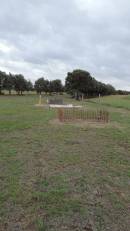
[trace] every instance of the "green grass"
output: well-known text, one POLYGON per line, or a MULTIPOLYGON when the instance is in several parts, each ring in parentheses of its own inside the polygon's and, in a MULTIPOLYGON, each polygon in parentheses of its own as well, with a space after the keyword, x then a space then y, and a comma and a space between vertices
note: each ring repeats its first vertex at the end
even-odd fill
POLYGON ((102 97, 99 99, 100 98, 90 99, 90 102, 94 102, 102 105, 110 106, 114 107, 119 108, 129 109, 130 111, 130 95, 126 96, 112 95, 114 96, 110 96, 102 97))
MULTIPOLYGON (((65 230, 72 231, 76 230, 99 231, 114 230, 129 231, 130 185, 130 120, 130 112, 129 110, 130 100, 129 96, 111 96, 98 99, 87 100, 81 103, 87 108, 106 108, 110 113, 110 126, 98 127, 84 126, 77 126, 70 124, 61 125, 49 123, 55 116, 55 111, 46 109, 34 107, 38 100, 38 96, 33 95, 19 97, 15 96, 10 97, 6 96, 0 97, 0 231, 8 230, 43 231, 60 231, 65 230)), ((66 96, 65 101, 80 104, 66 96)))

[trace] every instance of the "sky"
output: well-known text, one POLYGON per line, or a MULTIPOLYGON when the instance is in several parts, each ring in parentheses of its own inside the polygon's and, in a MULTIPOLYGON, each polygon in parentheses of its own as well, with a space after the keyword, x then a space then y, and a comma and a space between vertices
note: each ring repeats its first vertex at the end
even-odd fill
POLYGON ((113 85, 118 89, 130 90, 130 0, 4 0, 0 0, 0 4, 1 8, 0 13, 0 70, 13 73, 20 73, 34 82, 38 78, 43 77, 52 80, 58 78, 64 81, 67 74, 75 69, 81 69, 89 71, 93 77, 100 81, 113 85))

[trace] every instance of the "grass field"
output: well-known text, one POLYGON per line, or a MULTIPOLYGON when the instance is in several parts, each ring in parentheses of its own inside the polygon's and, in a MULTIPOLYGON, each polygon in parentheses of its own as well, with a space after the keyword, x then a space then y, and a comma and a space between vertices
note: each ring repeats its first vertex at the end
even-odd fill
POLYGON ((107 106, 111 106, 119 108, 130 109, 130 95, 123 96, 115 95, 114 96, 110 96, 102 97, 100 99, 98 98, 94 99, 90 99, 90 102, 100 103, 107 106))
MULTIPOLYGON (((106 97, 99 99, 87 100, 82 104, 87 108, 107 108, 110 113, 110 117, 111 121, 109 126, 75 126, 75 124, 66 124, 60 125, 49 122, 55 117, 55 112, 51 110, 34 107, 38 100, 36 95, 19 97, 15 96, 10 97, 6 96, 0 97, 0 231, 62 231, 66 230, 71 231, 130 231, 130 110, 130 97, 114 96, 106 97)), ((76 102, 67 97, 66 101, 76 102)))

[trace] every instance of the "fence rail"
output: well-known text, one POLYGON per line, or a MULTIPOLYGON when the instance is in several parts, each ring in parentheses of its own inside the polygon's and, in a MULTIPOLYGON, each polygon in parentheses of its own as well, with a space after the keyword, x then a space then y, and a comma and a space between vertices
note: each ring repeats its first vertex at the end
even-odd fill
POLYGON ((109 121, 109 112, 108 112, 104 110, 93 110, 79 109, 61 108, 59 109, 58 110, 58 118, 60 122, 66 122, 78 120, 85 120, 93 122, 101 122, 108 123, 109 121))

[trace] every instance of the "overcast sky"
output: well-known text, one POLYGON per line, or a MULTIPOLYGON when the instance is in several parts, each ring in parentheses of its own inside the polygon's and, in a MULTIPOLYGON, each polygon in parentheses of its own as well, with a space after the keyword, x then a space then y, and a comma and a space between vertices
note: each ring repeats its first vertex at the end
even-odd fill
POLYGON ((72 71, 74 69, 84 69, 90 72, 93 77, 103 82, 112 84, 118 89, 120 88, 130 90, 130 0, 4 0, 0 0, 0 70, 8 72, 24 74, 27 79, 35 80, 36 78, 44 76, 45 78, 52 79, 59 78, 64 80, 68 71, 72 71))

